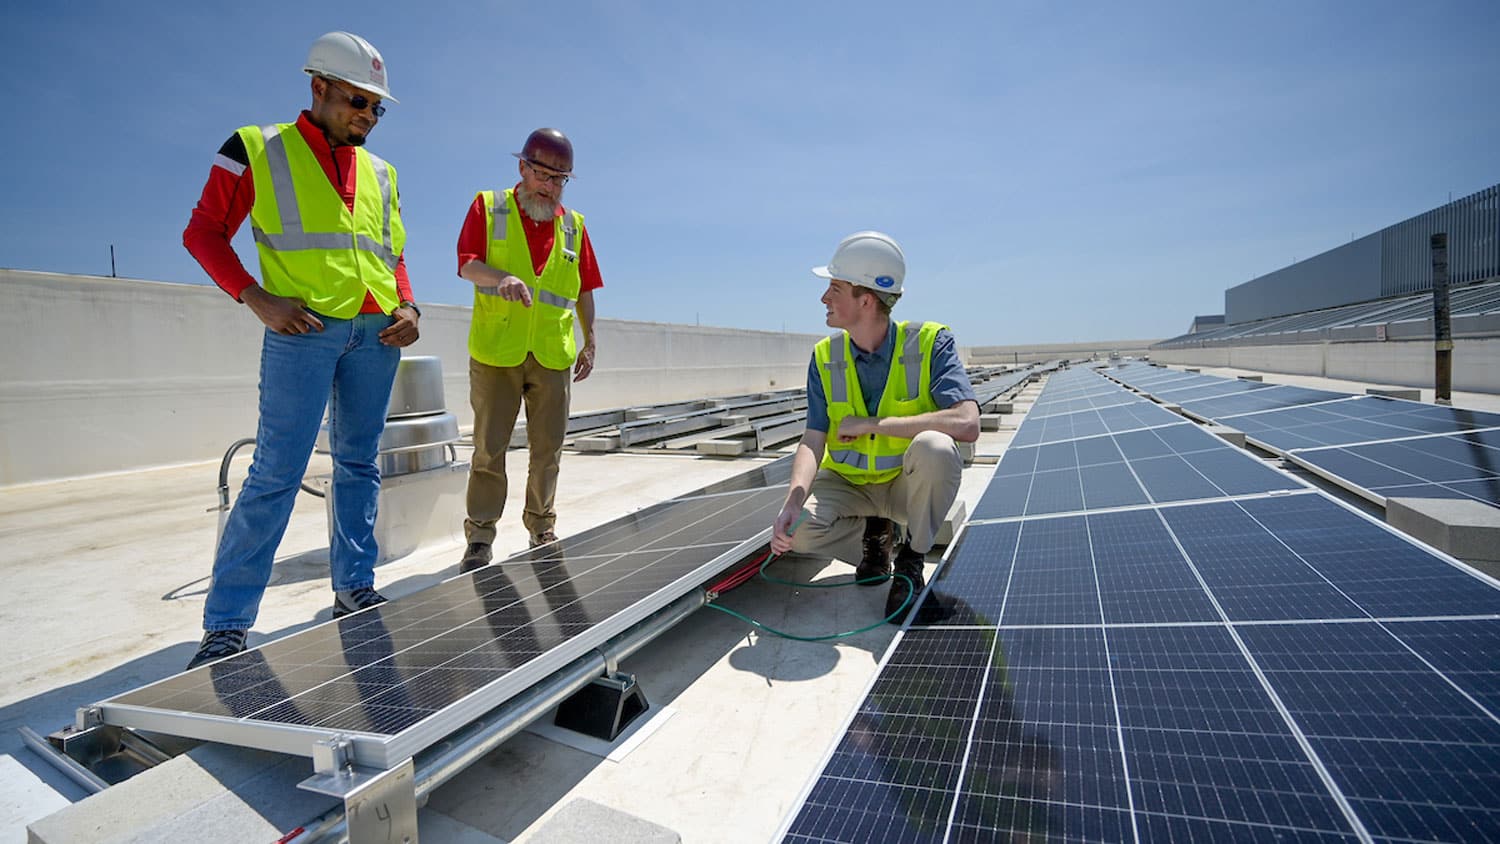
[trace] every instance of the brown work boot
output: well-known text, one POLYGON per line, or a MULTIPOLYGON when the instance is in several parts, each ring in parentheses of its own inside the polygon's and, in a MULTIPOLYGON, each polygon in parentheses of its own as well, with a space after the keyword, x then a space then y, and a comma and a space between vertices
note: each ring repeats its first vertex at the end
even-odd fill
POLYGON ((856 581, 861 586, 872 586, 884 582, 891 570, 891 556, 896 537, 896 526, 891 520, 878 517, 866 517, 863 541, 863 557, 855 571, 856 581))
POLYGON ((558 536, 551 530, 547 530, 530 537, 529 544, 531 548, 535 548, 544 545, 558 541, 558 536))
POLYGON ((470 542, 459 564, 459 573, 466 573, 483 567, 492 561, 492 547, 490 543, 480 542, 470 542))
POLYGON ((924 574, 925 555, 913 551, 908 544, 902 543, 897 551, 894 562, 894 575, 891 579, 891 587, 887 597, 885 612, 888 617, 896 615, 888 619, 891 624, 900 624, 906 619, 925 584, 924 574))

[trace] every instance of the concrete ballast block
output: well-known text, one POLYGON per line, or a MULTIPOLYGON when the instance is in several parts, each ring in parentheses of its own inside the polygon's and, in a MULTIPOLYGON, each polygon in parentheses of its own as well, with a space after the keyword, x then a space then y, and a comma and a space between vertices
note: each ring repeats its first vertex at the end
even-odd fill
POLYGON ((580 438, 574 441, 574 446, 577 450, 585 452, 611 452, 620 450, 620 439, 618 435, 603 435, 599 436, 580 438))
POLYGON ((986 413, 980 415, 980 427, 981 431, 999 431, 1004 414, 994 413, 986 413))
POLYGON ((1259 382, 1263 382, 1263 376, 1259 375, 1240 375, 1237 377, 1241 380, 1259 382))
POLYGON ((935 545, 944 546, 951 544, 959 529, 967 522, 967 509, 963 499, 957 499, 937 531, 935 545))
POLYGON ((1372 387, 1365 390, 1366 395, 1404 399, 1414 401, 1421 401, 1421 393, 1420 389, 1410 388, 1376 388, 1372 387))
POLYGON ((701 454, 713 456, 727 456, 731 457, 742 455, 747 449, 747 441, 740 439, 716 439, 697 442, 697 451, 701 454))
POLYGON ((1244 448, 1246 444, 1246 435, 1241 431, 1227 426, 1219 425, 1210 425, 1205 427, 1209 433, 1213 434, 1223 439, 1227 442, 1237 447, 1244 448))
POLYGON ((1500 521, 1500 509, 1469 499, 1411 498, 1388 498, 1386 502, 1386 520, 1392 526, 1463 561, 1482 565, 1475 566, 1492 574, 1500 569, 1500 521))

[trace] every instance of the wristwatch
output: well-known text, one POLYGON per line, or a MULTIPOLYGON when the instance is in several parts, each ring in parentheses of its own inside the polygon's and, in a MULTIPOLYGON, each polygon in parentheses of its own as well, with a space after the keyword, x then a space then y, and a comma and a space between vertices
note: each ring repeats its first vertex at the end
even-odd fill
POLYGON ((404 307, 409 308, 416 312, 419 318, 423 315, 422 314, 416 303, 411 301, 403 301, 399 303, 398 308, 404 307))

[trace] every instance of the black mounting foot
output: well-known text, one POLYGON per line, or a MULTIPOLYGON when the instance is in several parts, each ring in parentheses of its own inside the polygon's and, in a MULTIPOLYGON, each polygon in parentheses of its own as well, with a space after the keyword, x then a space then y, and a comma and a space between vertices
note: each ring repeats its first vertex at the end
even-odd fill
POLYGON ((611 742, 637 717, 650 707, 633 674, 618 673, 597 678, 564 701, 558 707, 554 723, 558 726, 611 742))

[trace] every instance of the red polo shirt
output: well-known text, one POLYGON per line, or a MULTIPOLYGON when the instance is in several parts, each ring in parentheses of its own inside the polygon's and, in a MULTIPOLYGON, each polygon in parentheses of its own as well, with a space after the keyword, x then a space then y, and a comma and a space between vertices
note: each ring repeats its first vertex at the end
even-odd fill
MULTIPOLYGON (((486 210, 483 200, 477 195, 466 216, 457 244, 458 266, 460 270, 470 261, 476 260, 483 263, 487 255, 488 245, 486 210)), ((555 223, 549 222, 538 223, 522 212, 520 218, 533 262, 534 275, 540 276, 552 251, 555 235, 555 223)), ((585 227, 579 252, 580 292, 602 287, 602 281, 586 226, 585 227)), ((555 216, 562 216, 566 211, 560 204, 555 216)))
MULTIPOLYGON (((183 234, 183 244, 217 285, 238 300, 245 289, 257 282, 248 272, 230 243, 250 212, 255 198, 253 178, 244 144, 237 132, 227 140, 217 154, 199 201, 183 234)), ((294 124, 316 156, 329 180, 352 212, 356 186, 355 146, 331 147, 322 130, 312 123, 308 111, 303 111, 294 124)), ((402 254, 394 272, 399 301, 414 301, 402 254)), ((381 313, 382 309, 368 291, 360 313, 381 313)))

